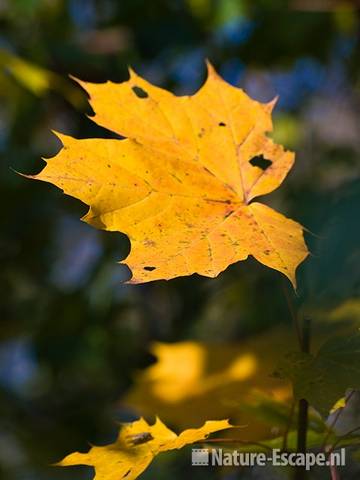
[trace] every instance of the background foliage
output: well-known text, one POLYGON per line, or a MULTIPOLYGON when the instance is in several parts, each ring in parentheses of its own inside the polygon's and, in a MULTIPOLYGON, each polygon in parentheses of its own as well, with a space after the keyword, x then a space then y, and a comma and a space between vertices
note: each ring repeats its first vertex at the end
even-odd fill
MULTIPOLYGON (((132 386, 136 372, 155 361, 149 353, 151 341, 243 341, 290 322, 281 275, 250 260, 234 266, 214 280, 196 277, 138 286, 121 285, 122 272, 115 262, 126 256, 130 245, 124 236, 97 231, 77 220, 87 209, 48 185, 26 181, 12 170, 37 174, 41 167, 40 157, 54 155, 60 147, 50 130, 56 129, 80 138, 112 136, 82 115, 90 112, 84 93, 69 79, 68 74, 90 81, 125 80, 128 64, 148 80, 180 94, 193 92, 201 85, 205 74, 204 58, 209 58, 225 79, 244 88, 253 98, 264 101, 280 96, 275 113, 275 138, 297 152, 297 163, 281 189, 265 201, 308 227, 307 243, 314 255, 299 268, 299 291, 295 301, 301 310, 318 320, 336 321, 339 317, 360 321, 360 304, 356 299, 360 285, 355 265, 360 261, 358 212, 360 192, 357 180, 359 165, 359 51, 360 17, 354 2, 326 1, 157 0, 151 3, 145 0, 3 0, 0 4, 0 148, 1 160, 0 305, 0 477, 9 480, 91 478, 91 469, 60 470, 45 467, 71 451, 111 441, 117 428, 113 421, 135 419, 136 411, 120 401, 132 386)), ((182 478, 189 470, 189 455, 177 452, 154 464, 148 478, 182 478)), ((191 475, 216 477, 221 473, 190 471, 191 475)), ((252 478, 247 471, 238 474, 243 478, 252 478)))

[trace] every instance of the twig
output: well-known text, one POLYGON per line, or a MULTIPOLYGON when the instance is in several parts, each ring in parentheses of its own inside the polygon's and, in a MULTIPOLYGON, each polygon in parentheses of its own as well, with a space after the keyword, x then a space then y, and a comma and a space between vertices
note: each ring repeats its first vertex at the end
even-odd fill
POLYGON ((338 473, 337 469, 335 465, 330 465, 330 470, 331 480, 340 480, 340 477, 338 473))
MULTIPOLYGON (((308 414, 308 403, 306 399, 300 399, 299 401, 297 443, 297 452, 302 453, 306 453, 307 443, 308 414)), ((301 351, 304 353, 310 353, 310 337, 311 323, 309 318, 304 318, 303 325, 302 339, 301 346, 301 351)), ((304 467, 298 467, 295 471, 295 480, 305 480, 307 473, 304 467)))
POLYGON ((337 438, 336 442, 335 442, 329 450, 329 454, 333 452, 338 444, 345 438, 353 433, 360 430, 360 426, 356 427, 357 428, 352 429, 345 434, 337 438))
MULTIPOLYGON (((342 439, 343 439, 359 430, 360 430, 360 426, 357 427, 349 431, 345 434, 337 438, 336 442, 334 443, 326 453, 328 453, 328 458, 329 458, 331 454, 342 439)), ((337 470, 335 465, 330 465, 330 468, 331 480, 340 480, 340 478, 337 470)), ((340 415, 339 414, 333 423, 333 425, 334 425, 338 419, 340 415)), ((323 445, 323 450, 326 446, 326 444, 325 447, 323 445)), ((351 395, 350 393, 349 397, 349 399, 351 395)), ((355 391, 351 392, 352 393, 355 391)))

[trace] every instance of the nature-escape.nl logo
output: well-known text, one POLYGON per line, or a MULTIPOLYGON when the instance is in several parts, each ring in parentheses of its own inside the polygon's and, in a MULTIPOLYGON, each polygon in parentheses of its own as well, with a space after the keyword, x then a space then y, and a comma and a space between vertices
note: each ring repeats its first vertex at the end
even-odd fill
POLYGON ((344 447, 335 452, 327 453, 322 452, 316 453, 310 452, 304 453, 284 452, 279 449, 273 449, 267 453, 262 452, 258 453, 252 452, 240 452, 236 450, 229 452, 222 449, 196 448, 192 448, 192 466, 231 466, 250 467, 257 466, 264 467, 269 464, 275 466, 284 466, 305 467, 306 470, 310 470, 314 466, 345 466, 346 459, 344 447))

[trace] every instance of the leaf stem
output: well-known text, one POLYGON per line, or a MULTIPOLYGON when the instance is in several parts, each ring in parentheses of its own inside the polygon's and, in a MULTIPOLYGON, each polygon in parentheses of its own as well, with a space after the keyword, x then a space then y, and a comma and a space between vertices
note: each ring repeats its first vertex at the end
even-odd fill
POLYGON ((360 426, 358 426, 350 430, 344 434, 338 437, 337 439, 331 447, 328 452, 329 454, 333 451, 334 451, 338 444, 344 439, 350 435, 360 430, 360 426))
MULTIPOLYGON (((302 453, 306 453, 307 445, 308 412, 308 403, 306 399, 300 399, 298 409, 298 419, 297 442, 297 452, 302 453)), ((310 353, 310 347, 311 322, 309 318, 305 317, 303 321, 301 340, 301 351, 304 353, 310 353)), ((306 478, 307 474, 305 467, 297 467, 295 473, 295 480, 303 480, 306 478)))

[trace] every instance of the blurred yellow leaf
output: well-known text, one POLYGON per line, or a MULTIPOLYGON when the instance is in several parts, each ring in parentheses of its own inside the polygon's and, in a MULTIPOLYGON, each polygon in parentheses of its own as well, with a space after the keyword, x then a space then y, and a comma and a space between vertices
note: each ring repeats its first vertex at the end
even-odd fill
MULTIPOLYGON (((200 423, 209 418, 217 419, 230 418, 232 422, 247 426, 236 432, 236 438, 245 442, 261 441, 279 436, 287 427, 293 396, 291 382, 272 375, 276 366, 287 353, 299 351, 297 339, 292 328, 285 326, 279 326, 238 343, 215 343, 209 344, 189 341, 168 344, 164 343, 154 343, 151 347, 151 352, 156 358, 156 362, 136 375, 132 387, 121 401, 125 406, 134 409, 138 415, 151 416, 160 411, 164 421, 183 429, 200 423)), ((312 349, 316 350, 321 345, 330 337, 337 335, 347 335, 354 330, 345 323, 335 323, 329 331, 328 322, 319 320, 313 327, 312 349)), ((314 414, 320 422, 320 417, 314 414)))
POLYGON ((238 344, 206 344, 195 342, 183 342, 168 344, 158 343, 152 344, 151 351, 158 361, 136 376, 134 385, 123 400, 124 404, 133 408, 139 415, 151 415, 159 411, 165 421, 181 428, 186 428, 190 425, 198 424, 209 418, 230 418, 234 423, 248 426, 235 434, 237 438, 248 441, 270 438, 278 434, 286 423, 292 391, 289 383, 271 376, 274 366, 284 352, 297 347, 291 328, 277 328, 238 344))
POLYGON ((251 99, 243 91, 228 84, 209 65, 207 81, 194 96, 178 97, 167 91, 152 85, 131 71, 129 80, 120 84, 110 83, 100 84, 80 83, 89 94, 91 106, 95 112, 94 121, 104 127, 128 138, 124 140, 100 139, 79 140, 59 134, 63 147, 57 156, 48 161, 42 172, 33 178, 53 183, 91 207, 83 219, 94 227, 127 233, 131 243, 131 250, 126 262, 132 272, 132 284, 193 274, 215 277, 230 265, 251 255, 263 264, 284 273, 295 286, 295 270, 308 254, 300 225, 261 203, 253 202, 254 198, 271 192, 280 186, 294 163, 294 154, 271 140, 266 134, 272 130, 271 113, 274 103, 262 104, 251 99))
MULTIPOLYGON (((44 96, 50 89, 58 92, 77 108, 81 108, 85 106, 85 100, 83 92, 82 92, 67 80, 53 72, 39 66, 33 63, 23 59, 8 51, 0 48, 0 69, 13 77, 21 85, 26 89, 38 96, 44 96)), ((5 77, 5 75, 0 76, 5 77)))
POLYGON ((346 398, 345 396, 336 401, 336 402, 332 407, 330 410, 330 414, 332 414, 339 409, 341 409, 345 407, 346 405, 346 398))
POLYGON ((54 74, 40 67, 22 59, 11 53, 0 48, 0 65, 4 68, 22 85, 37 95, 41 95, 50 88, 50 84, 54 74))
POLYGON ((152 426, 142 418, 134 422, 123 426, 115 443, 99 447, 93 446, 88 453, 75 452, 64 458, 58 465, 62 466, 85 465, 94 466, 96 471, 95 480, 120 480, 125 478, 129 480, 137 478, 148 466, 156 455, 169 450, 180 449, 189 444, 205 440, 212 433, 233 427, 227 420, 215 421, 208 421, 200 428, 186 430, 178 435, 171 431, 158 417, 152 426))

